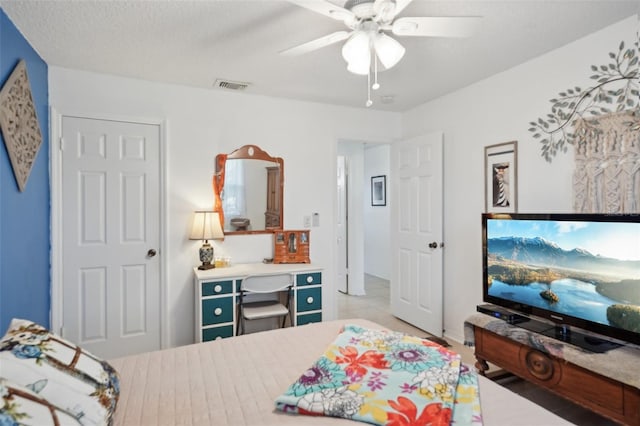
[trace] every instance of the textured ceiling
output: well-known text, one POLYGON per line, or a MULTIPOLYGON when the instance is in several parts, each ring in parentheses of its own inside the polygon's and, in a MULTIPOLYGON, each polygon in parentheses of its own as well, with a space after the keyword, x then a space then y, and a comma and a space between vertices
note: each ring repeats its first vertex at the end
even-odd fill
MULTIPOLYGON (((340 53, 340 43, 300 56, 284 57, 277 52, 344 28, 341 23, 284 1, 269 0, 151 1, 46 1, 0 0, 0 6, 49 65, 218 90, 212 87, 217 78, 249 82, 248 93, 365 108, 367 78, 349 73, 340 53)), ((514 66, 640 12, 640 1, 454 1, 414 0, 399 16, 479 16, 483 18, 476 34, 467 39, 396 37, 406 48, 406 55, 397 66, 379 75, 381 89, 374 93, 372 108, 394 111, 403 111, 514 66), (380 96, 393 96, 391 104, 382 102, 380 96)))

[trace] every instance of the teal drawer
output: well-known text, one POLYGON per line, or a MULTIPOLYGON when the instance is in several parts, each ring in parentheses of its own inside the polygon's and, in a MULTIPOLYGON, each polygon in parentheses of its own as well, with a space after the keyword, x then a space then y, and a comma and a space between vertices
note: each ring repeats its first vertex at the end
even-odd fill
POLYGON ((321 322, 322 320, 322 314, 320 313, 312 313, 314 314, 310 314, 298 315, 297 318, 297 323, 296 321, 297 326, 305 325, 305 324, 321 322))
POLYGON ((227 326, 217 327, 205 329, 202 330, 202 340, 203 342, 215 340, 223 338, 233 337, 233 328, 232 324, 227 326))
POLYGON ((202 326, 224 323, 233 321, 233 297, 220 297, 222 298, 202 299, 202 326))
POLYGON ((301 286, 314 285, 321 284, 321 272, 313 272, 315 273, 298 274, 296 277, 296 285, 301 286))
POLYGON ((202 296, 212 296, 224 294, 229 294, 233 292, 233 283, 232 279, 227 281, 223 281, 207 282, 202 283, 202 296))
POLYGON ((301 289, 297 291, 296 305, 296 312, 304 312, 316 310, 320 310, 322 308, 321 291, 321 287, 315 287, 313 288, 309 288, 301 289))

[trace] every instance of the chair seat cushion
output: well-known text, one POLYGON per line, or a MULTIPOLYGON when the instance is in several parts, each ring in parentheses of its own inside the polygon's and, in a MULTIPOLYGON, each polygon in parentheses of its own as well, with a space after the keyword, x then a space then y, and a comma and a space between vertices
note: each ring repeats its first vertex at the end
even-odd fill
POLYGON ((288 310, 283 304, 276 302, 254 302, 245 304, 242 311, 245 319, 250 320, 259 319, 277 316, 283 316, 288 314, 288 310))

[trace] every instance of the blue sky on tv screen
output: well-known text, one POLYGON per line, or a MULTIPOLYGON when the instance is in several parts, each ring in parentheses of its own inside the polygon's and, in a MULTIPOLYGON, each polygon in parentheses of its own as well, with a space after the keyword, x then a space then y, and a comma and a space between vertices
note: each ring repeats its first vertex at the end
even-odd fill
POLYGON ((595 255, 622 260, 640 260, 640 223, 618 222, 588 222, 566 221, 532 220, 511 220, 489 219, 487 223, 487 238, 508 237, 512 236, 532 238, 539 237, 555 243, 565 250, 571 250, 577 248, 581 248, 595 255))

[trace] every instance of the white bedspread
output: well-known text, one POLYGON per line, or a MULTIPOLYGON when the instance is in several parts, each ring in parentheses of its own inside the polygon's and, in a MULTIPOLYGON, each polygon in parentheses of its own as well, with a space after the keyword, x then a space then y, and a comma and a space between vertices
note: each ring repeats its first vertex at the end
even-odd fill
MULTIPOLYGON (((120 375, 121 394, 114 420, 114 425, 280 425, 284 424, 299 425, 363 424, 347 420, 322 417, 295 416, 275 411, 274 400, 310 366, 325 350, 344 324, 355 324, 370 328, 385 328, 377 324, 364 320, 338 320, 291 328, 281 329, 110 360, 120 375)), ((480 395, 485 426, 502 426, 567 425, 571 424, 546 410, 483 377, 480 377, 480 395)))

